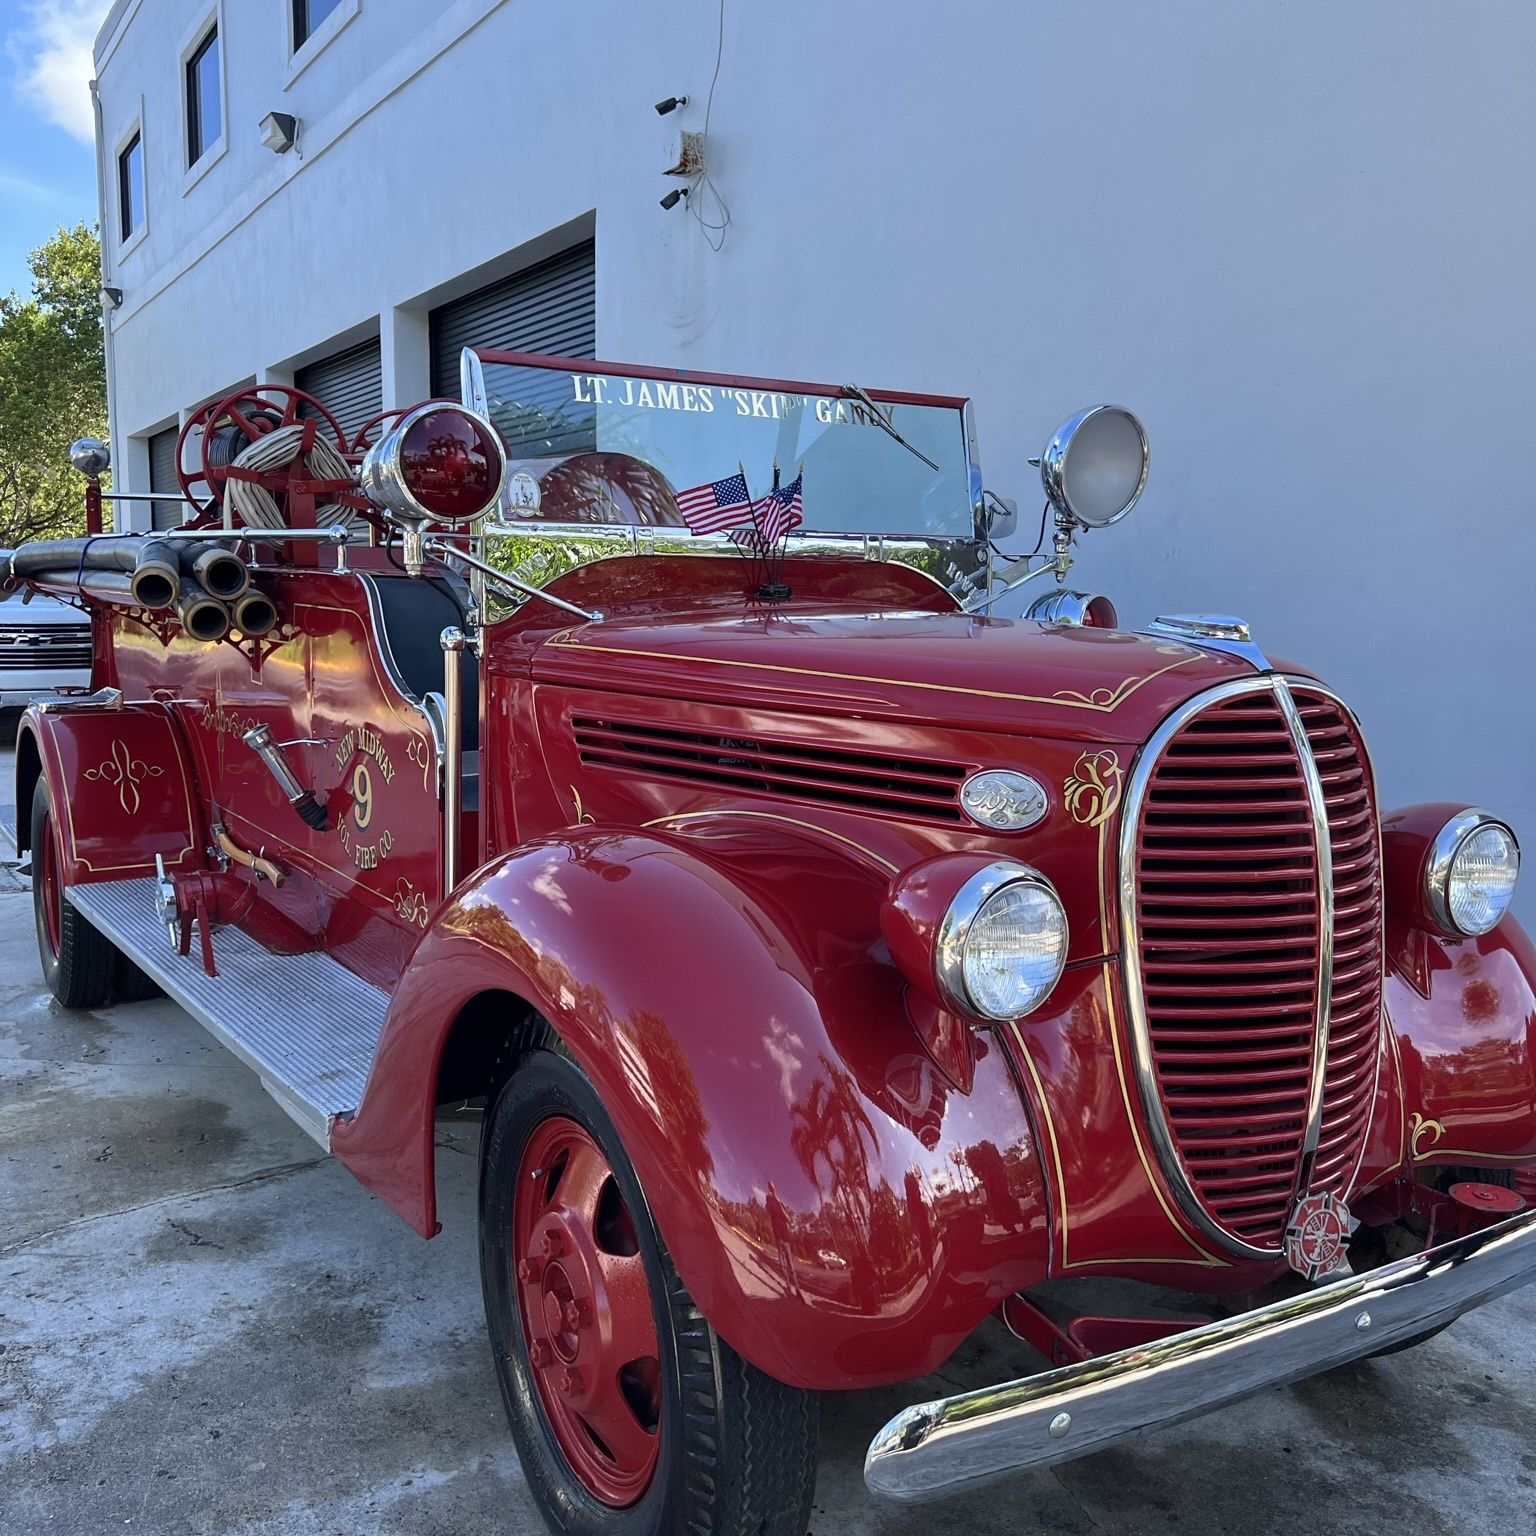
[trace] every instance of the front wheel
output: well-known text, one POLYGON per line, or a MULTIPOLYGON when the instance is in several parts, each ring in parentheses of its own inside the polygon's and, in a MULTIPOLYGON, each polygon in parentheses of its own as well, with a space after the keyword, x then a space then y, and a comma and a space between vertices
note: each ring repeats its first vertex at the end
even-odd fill
POLYGON ((814 1487, 819 1402, 814 1394, 785 1386, 750 1365, 717 1336, 686 1292, 655 1229, 631 1164, 595 1091, 576 1065, 548 1050, 538 1050, 510 1079, 488 1113, 481 1160, 480 1253, 488 1323, 504 1403, 530 1488, 552 1530, 587 1536, 664 1536, 685 1531, 720 1536, 804 1536, 814 1487))

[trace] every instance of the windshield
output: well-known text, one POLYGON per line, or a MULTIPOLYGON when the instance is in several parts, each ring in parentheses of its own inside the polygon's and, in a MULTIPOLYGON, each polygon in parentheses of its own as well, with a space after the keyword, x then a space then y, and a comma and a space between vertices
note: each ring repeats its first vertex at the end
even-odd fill
POLYGON ((659 378, 602 365, 497 360, 497 353, 481 353, 489 415, 502 438, 510 462, 505 518, 560 523, 648 524, 705 534, 747 527, 778 489, 780 507, 802 515, 801 532, 973 539, 974 535, 978 480, 971 467, 963 401, 871 394, 867 403, 835 387, 746 383, 681 372, 659 378), (878 412, 909 446, 903 446, 875 419, 878 412))

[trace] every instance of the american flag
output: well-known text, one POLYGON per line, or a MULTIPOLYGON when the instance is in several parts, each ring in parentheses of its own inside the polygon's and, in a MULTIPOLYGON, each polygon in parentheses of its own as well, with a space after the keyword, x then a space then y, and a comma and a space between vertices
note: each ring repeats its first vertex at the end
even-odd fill
POLYGON ((789 485, 775 487, 757 510, 757 524, 768 545, 777 544, 803 523, 803 468, 789 485))
POLYGON ((737 543, 745 548, 768 549, 779 543, 793 530, 803 524, 803 503, 802 498, 803 468, 793 481, 783 486, 776 485, 753 510, 753 527, 733 535, 737 543))
POLYGON ((744 525, 752 520, 752 506, 743 472, 733 476, 680 492, 675 499, 686 524, 694 535, 712 534, 744 525))

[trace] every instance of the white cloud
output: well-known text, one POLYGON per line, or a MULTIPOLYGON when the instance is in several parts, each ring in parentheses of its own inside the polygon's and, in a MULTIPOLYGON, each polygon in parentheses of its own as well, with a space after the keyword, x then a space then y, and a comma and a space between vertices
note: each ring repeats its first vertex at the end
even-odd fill
POLYGON ((8 192, 40 201, 51 202, 60 200, 60 193, 58 189, 41 184, 24 177, 18 176, 0 169, 0 192, 8 192))
POLYGON ((19 66, 18 93, 22 101, 44 118, 85 143, 94 142, 94 120, 88 84, 93 75, 92 47, 112 0, 35 0, 26 9, 26 23, 8 39, 9 50, 19 66))

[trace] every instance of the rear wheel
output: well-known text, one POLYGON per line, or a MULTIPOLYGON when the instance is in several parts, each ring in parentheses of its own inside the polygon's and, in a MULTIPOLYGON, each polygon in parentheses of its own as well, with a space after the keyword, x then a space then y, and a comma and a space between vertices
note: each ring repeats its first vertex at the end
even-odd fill
POLYGON ((114 946, 64 899, 62 847, 45 779, 40 777, 35 788, 31 813, 31 840, 34 913, 40 958, 46 984, 58 1002, 66 1008, 83 1009, 102 1006, 111 994, 118 953, 114 946))
POLYGON ((480 1251, 487 1315, 504 1402, 530 1487, 552 1529, 590 1536, 656 1536, 683 1530, 721 1536, 804 1536, 814 1484, 818 1416, 816 1395, 782 1385, 747 1363, 716 1335, 689 1298, 656 1232, 628 1158, 597 1095, 578 1067, 543 1049, 533 1053, 500 1093, 487 1118, 481 1168, 480 1251))

